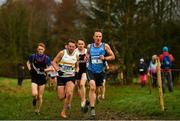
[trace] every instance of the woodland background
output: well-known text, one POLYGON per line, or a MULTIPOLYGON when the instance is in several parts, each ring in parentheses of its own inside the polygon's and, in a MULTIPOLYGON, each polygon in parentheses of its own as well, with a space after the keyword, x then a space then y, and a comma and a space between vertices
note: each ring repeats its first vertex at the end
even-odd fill
MULTIPOLYGON (((25 65, 29 55, 35 52, 38 42, 43 42, 47 45, 46 53, 53 59, 57 52, 62 49, 69 38, 77 39, 82 37, 86 42, 86 44, 91 43, 92 41, 93 32, 98 29, 103 32, 103 41, 109 44, 115 53, 117 59, 112 63, 116 71, 112 71, 114 78, 117 78, 120 71, 123 71, 124 75, 124 83, 130 83, 134 80, 132 78, 137 75, 136 68, 140 58, 143 57, 148 65, 153 54, 161 54, 163 46, 168 46, 170 52, 175 56, 175 61, 172 67, 177 69, 180 68, 180 23, 180 0, 62 0, 58 1, 48 0, 8 0, 0 6, 0 53, 1 57, 0 62, 0 76, 12 77, 16 77, 17 73, 17 64, 22 63, 25 65)), ((174 76, 178 78, 178 72, 174 72, 174 76)))

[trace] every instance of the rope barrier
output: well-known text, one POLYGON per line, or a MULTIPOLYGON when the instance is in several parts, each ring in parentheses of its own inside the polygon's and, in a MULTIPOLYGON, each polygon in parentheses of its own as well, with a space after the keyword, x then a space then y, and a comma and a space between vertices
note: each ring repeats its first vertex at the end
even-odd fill
POLYGON ((163 70, 167 70, 176 71, 180 71, 180 69, 160 69, 163 70))

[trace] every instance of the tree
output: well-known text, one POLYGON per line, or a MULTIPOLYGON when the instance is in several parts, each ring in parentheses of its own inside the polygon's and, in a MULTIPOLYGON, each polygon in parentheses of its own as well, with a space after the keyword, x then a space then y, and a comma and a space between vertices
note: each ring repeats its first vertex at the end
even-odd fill
MULTIPOLYGON (((131 83, 134 74, 133 71, 136 67, 137 61, 138 63, 139 58, 143 57, 147 61, 151 58, 152 54, 159 53, 163 45, 168 44, 167 40, 172 40, 172 36, 178 36, 177 33, 173 32, 176 27, 170 30, 171 27, 164 26, 168 23, 173 22, 178 22, 175 20, 179 19, 178 12, 173 12, 179 10, 179 5, 177 1, 173 0, 117 0, 104 0, 106 1, 98 0, 90 0, 91 4, 91 9, 93 13, 93 17, 89 16, 90 18, 88 22, 88 28, 98 28, 102 29, 105 35, 105 39, 109 40, 113 47, 115 52, 118 59, 123 60, 125 67, 125 75, 127 83, 131 83)), ((169 46, 175 46, 170 44, 169 46)))

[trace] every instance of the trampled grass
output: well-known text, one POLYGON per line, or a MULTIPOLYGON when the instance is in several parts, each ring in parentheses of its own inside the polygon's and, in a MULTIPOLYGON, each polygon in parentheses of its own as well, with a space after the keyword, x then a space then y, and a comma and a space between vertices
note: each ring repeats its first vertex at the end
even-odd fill
MULTIPOLYGON (((174 120, 180 119, 180 87, 176 85, 173 93, 169 93, 168 91, 164 94, 165 110, 164 112, 160 112, 159 99, 158 94, 158 90, 156 89, 153 90, 152 94, 149 94, 148 87, 142 88, 138 85, 123 86, 119 86, 107 85, 106 98, 105 100, 97 104, 96 103, 96 107, 97 119, 103 120, 118 119, 176 119, 174 120)), ((17 87, 17 80, 8 78, 0 78, 0 119, 27 120, 38 120, 42 119, 44 120, 55 119, 53 120, 63 119, 59 115, 59 113, 62 108, 63 103, 58 100, 56 95, 56 91, 49 91, 47 86, 43 99, 43 105, 41 111, 41 115, 36 115, 33 108, 32 103, 31 90, 30 86, 31 84, 30 80, 24 80, 22 88, 17 87)), ((77 93, 77 89, 75 91, 72 103, 72 108, 69 113, 70 115, 69 119, 89 119, 89 112, 86 114, 81 113, 80 108, 80 100, 77 93)))

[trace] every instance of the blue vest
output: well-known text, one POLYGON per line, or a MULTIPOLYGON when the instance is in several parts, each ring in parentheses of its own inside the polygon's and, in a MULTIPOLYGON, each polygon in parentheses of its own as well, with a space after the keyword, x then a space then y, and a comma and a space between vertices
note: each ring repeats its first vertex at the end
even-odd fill
POLYGON ((88 70, 89 70, 93 72, 94 73, 100 73, 105 70, 105 61, 100 60, 99 57, 101 55, 105 56, 106 51, 105 50, 105 44, 103 43, 101 43, 100 47, 94 47, 94 43, 93 42, 90 46, 90 52, 89 50, 90 56, 90 58, 88 64, 88 68, 87 66, 88 70))

